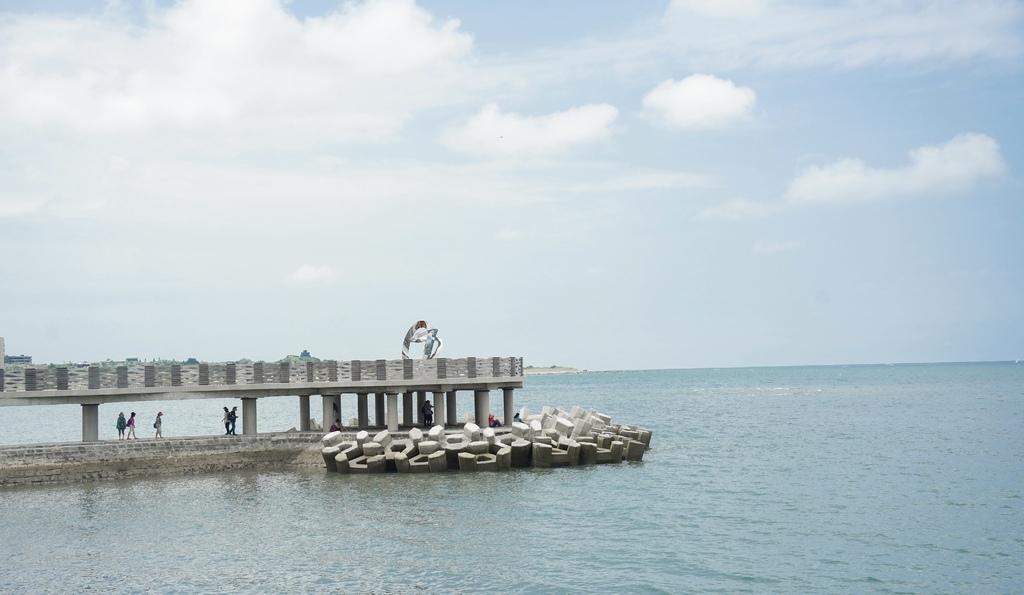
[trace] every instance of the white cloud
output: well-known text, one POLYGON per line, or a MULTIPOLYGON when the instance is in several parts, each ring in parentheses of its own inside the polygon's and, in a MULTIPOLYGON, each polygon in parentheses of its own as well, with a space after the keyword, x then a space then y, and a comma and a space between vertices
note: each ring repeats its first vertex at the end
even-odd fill
POLYGON ((769 254, 791 252, 803 248, 804 244, 804 240, 779 241, 759 240, 753 245, 751 250, 753 254, 769 254))
POLYGON ((720 127, 745 119, 749 116, 756 102, 756 94, 749 87, 737 87, 732 81, 705 74, 695 74, 678 81, 666 80, 649 92, 642 100, 646 116, 675 128, 692 129, 720 127))
POLYGON ((727 19, 732 18, 746 19, 760 17, 765 13, 769 5, 769 0, 672 0, 669 10, 678 11, 683 11, 710 17, 727 19))
POLYGON ((132 135, 165 132, 167 141, 177 141, 181 133, 203 134, 198 146, 232 143, 245 147, 303 145, 323 139, 379 138, 398 131, 414 109, 451 103, 450 89, 472 48, 472 36, 458 31, 458 20, 435 23, 429 13, 411 0, 370 0, 361 4, 346 4, 336 14, 299 20, 282 8, 280 0, 184 0, 165 9, 155 9, 141 28, 116 19, 86 16, 40 15, 9 15, 0 21, 0 128, 28 129, 51 128, 66 133, 132 135))
POLYGON ((297 283, 306 283, 329 282, 335 279, 337 275, 336 269, 325 265, 316 266, 305 264, 297 269, 291 276, 291 281, 297 283))
POLYGON ((788 204, 837 203, 862 202, 898 196, 938 192, 949 192, 970 188, 978 179, 1002 173, 1006 167, 996 141, 985 134, 959 134, 944 144, 917 148, 909 152, 910 165, 896 169, 871 168, 861 159, 843 159, 829 165, 808 167, 790 183, 784 198, 788 204))
POLYGON ((462 153, 495 156, 534 156, 560 153, 572 146, 590 143, 607 138, 611 126, 617 118, 619 111, 608 103, 586 105, 542 116, 525 116, 515 113, 502 113, 497 104, 487 104, 464 124, 447 130, 441 135, 440 142, 449 148, 462 153))
POLYGON ((776 211, 777 207, 744 199, 733 199, 721 205, 705 208, 698 212, 697 219, 704 221, 734 221, 752 219, 758 219, 767 217, 776 211))
POLYGON ((823 3, 786 1, 764 2, 756 0, 674 0, 666 11, 666 23, 671 33, 667 41, 687 63, 698 68, 731 68, 752 64, 784 68, 829 65, 859 67, 875 64, 957 60, 979 58, 1012 59, 1021 55, 1023 49, 1020 28, 1024 15, 1024 5, 1014 0, 991 0, 980 2, 957 0, 853 0, 823 3))

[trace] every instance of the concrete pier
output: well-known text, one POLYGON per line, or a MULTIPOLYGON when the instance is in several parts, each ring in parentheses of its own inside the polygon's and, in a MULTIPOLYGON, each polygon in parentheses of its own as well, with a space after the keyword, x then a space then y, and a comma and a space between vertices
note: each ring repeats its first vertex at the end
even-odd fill
POLYGON ((260 362, 161 366, 137 365, 5 369, 0 386, 0 406, 75 404, 82 406, 82 441, 99 440, 98 405, 190 399, 240 398, 242 435, 258 433, 258 399, 277 396, 298 396, 299 429, 306 432, 311 426, 310 396, 321 395, 321 422, 325 429, 340 419, 342 425, 350 424, 341 408, 343 394, 356 394, 357 426, 369 427, 368 397, 372 392, 375 397, 375 425, 397 428, 423 424, 422 405, 432 392, 434 401, 434 421, 444 426, 456 425, 457 391, 473 391, 475 416, 479 426, 487 425, 490 390, 503 390, 505 417, 512 408, 512 392, 523 385, 522 358, 467 358, 462 359, 414 360, 367 360, 307 362, 305 366, 260 362), (397 394, 403 395, 400 415, 397 394))

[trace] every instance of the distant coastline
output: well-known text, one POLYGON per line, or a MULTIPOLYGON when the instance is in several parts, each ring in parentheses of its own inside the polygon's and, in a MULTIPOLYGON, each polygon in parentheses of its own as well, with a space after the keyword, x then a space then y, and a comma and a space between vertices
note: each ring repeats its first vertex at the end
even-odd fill
POLYGON ((574 368, 561 366, 537 367, 531 366, 527 366, 524 370, 525 375, 537 375, 560 374, 577 374, 587 371, 574 368))

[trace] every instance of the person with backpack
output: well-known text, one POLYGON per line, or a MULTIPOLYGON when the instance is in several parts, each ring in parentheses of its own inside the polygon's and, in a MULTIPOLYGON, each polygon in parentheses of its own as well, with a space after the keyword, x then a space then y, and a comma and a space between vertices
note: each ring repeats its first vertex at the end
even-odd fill
POLYGON ((229 435, 236 435, 235 428, 236 430, 237 412, 237 406, 232 408, 228 415, 230 426, 229 435))
POLYGON ((127 421, 127 439, 137 439, 135 431, 135 421, 136 413, 132 411, 130 417, 127 421))
POLYGON ((156 419, 153 425, 156 431, 155 434, 155 438, 162 438, 162 412, 158 412, 156 419))

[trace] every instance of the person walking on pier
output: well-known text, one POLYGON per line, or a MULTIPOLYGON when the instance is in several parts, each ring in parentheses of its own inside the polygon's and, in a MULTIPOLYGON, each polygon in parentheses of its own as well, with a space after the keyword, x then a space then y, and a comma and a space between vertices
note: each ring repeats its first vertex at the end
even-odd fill
POLYGON ((236 435, 236 423, 238 415, 237 412, 237 406, 232 408, 228 416, 230 425, 229 435, 236 435))
POLYGON ((154 427, 156 431, 155 434, 155 438, 162 438, 162 412, 158 412, 156 419, 154 423, 154 427))
POLYGON ((136 413, 132 411, 130 417, 127 421, 127 439, 137 439, 135 431, 135 421, 136 413))
POLYGON ((226 406, 222 408, 224 412, 221 423, 224 424, 225 430, 225 435, 230 435, 230 422, 229 417, 230 415, 229 410, 226 406))
POLYGON ((125 440, 125 431, 127 426, 127 422, 123 412, 120 412, 116 423, 116 427, 118 431, 119 440, 125 440))

